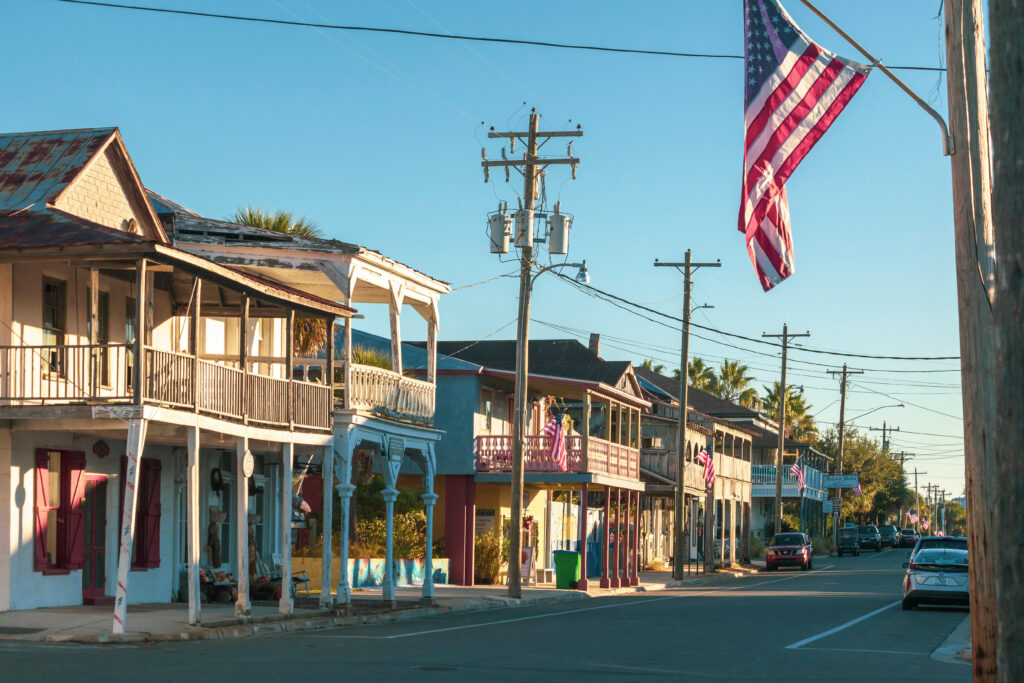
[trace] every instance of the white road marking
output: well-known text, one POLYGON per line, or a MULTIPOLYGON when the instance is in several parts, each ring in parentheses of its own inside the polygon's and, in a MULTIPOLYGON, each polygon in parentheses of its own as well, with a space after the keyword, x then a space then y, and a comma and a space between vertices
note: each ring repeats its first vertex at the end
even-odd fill
POLYGON ((920 655, 929 656, 930 652, 900 651, 879 650, 869 649, 835 648, 827 648, 805 647, 802 650, 815 651, 847 652, 869 653, 878 654, 920 655))
POLYGON ((604 605, 567 610, 523 617, 419 631, 407 633, 386 635, 340 635, 295 633, 282 635, 293 635, 314 638, 357 639, 397 639, 504 624, 548 618, 571 614, 615 608, 649 604, 656 602, 706 596, 718 593, 751 588, 786 581, 824 571, 835 565, 829 565, 820 569, 805 573, 801 572, 785 577, 762 582, 681 595, 676 595, 604 605))
POLYGON ((884 555, 896 549, 897 548, 891 548, 889 549, 884 551, 878 552, 873 555, 871 559, 884 555))
POLYGON ((784 649, 798 649, 805 645, 846 629, 858 623, 883 612, 899 604, 899 601, 895 601, 869 613, 826 631, 789 645, 784 649))

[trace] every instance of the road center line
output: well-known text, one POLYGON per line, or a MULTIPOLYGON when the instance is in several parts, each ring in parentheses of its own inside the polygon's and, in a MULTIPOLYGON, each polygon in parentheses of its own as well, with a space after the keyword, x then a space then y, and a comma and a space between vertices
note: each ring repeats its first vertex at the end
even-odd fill
POLYGON ((789 645, 784 649, 797 649, 805 645, 846 629, 858 623, 883 612, 899 604, 899 601, 895 601, 884 606, 869 613, 852 620, 826 631, 789 645))
POLYGON ((294 633, 293 635, 317 638, 357 639, 397 639, 504 624, 548 618, 571 614, 615 608, 649 604, 657 602, 713 595, 717 593, 751 588, 791 580, 827 570, 836 565, 830 565, 807 573, 800 572, 787 577, 751 584, 746 584, 688 594, 667 596, 662 597, 581 608, 501 620, 426 630, 407 633, 386 635, 317 635, 294 633))

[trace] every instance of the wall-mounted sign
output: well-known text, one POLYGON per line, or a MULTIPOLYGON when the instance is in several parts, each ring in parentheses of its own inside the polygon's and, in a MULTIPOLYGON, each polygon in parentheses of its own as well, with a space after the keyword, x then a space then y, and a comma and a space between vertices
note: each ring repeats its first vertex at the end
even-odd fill
POLYGON ((243 455, 242 464, 242 472, 245 477, 251 477, 254 471, 254 458, 251 452, 247 449, 243 455))
POLYGON ((847 488, 851 489, 856 488, 858 481, 858 474, 846 474, 844 475, 823 475, 823 486, 826 488, 836 488, 834 489, 847 488))
POLYGON ((826 514, 832 513, 833 509, 833 502, 830 500, 826 500, 822 502, 822 512, 826 514))

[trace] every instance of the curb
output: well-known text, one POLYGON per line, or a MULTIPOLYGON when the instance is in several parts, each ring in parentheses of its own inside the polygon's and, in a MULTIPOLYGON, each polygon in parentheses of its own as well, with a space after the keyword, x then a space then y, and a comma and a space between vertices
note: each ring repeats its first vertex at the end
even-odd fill
MULTIPOLYGON (((205 627, 190 627, 178 633, 156 633, 140 632, 116 635, 112 634, 83 635, 69 634, 50 634, 34 642, 88 644, 126 644, 176 642, 207 640, 228 640, 302 631, 361 625, 369 625, 402 622, 430 616, 472 611, 533 606, 647 592, 655 592, 688 586, 698 586, 728 578, 738 578, 759 573, 755 570, 717 571, 714 575, 661 583, 652 583, 609 590, 605 589, 598 595, 577 591, 570 591, 552 596, 516 598, 485 597, 469 599, 459 604, 411 608, 384 613, 353 616, 338 615, 332 609, 298 617, 291 615, 271 615, 253 618, 221 620, 205 627)), ((23 642, 33 639, 18 638, 23 642)))

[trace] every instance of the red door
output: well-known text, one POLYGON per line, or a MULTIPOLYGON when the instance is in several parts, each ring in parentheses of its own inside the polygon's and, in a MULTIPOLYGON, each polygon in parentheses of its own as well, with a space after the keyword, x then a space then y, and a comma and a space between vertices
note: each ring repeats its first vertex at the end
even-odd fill
POLYGON ((101 475, 86 475, 85 490, 82 506, 84 519, 83 538, 84 551, 82 569, 83 601, 89 604, 97 604, 97 598, 104 597, 105 581, 105 542, 106 522, 107 478, 101 475))

